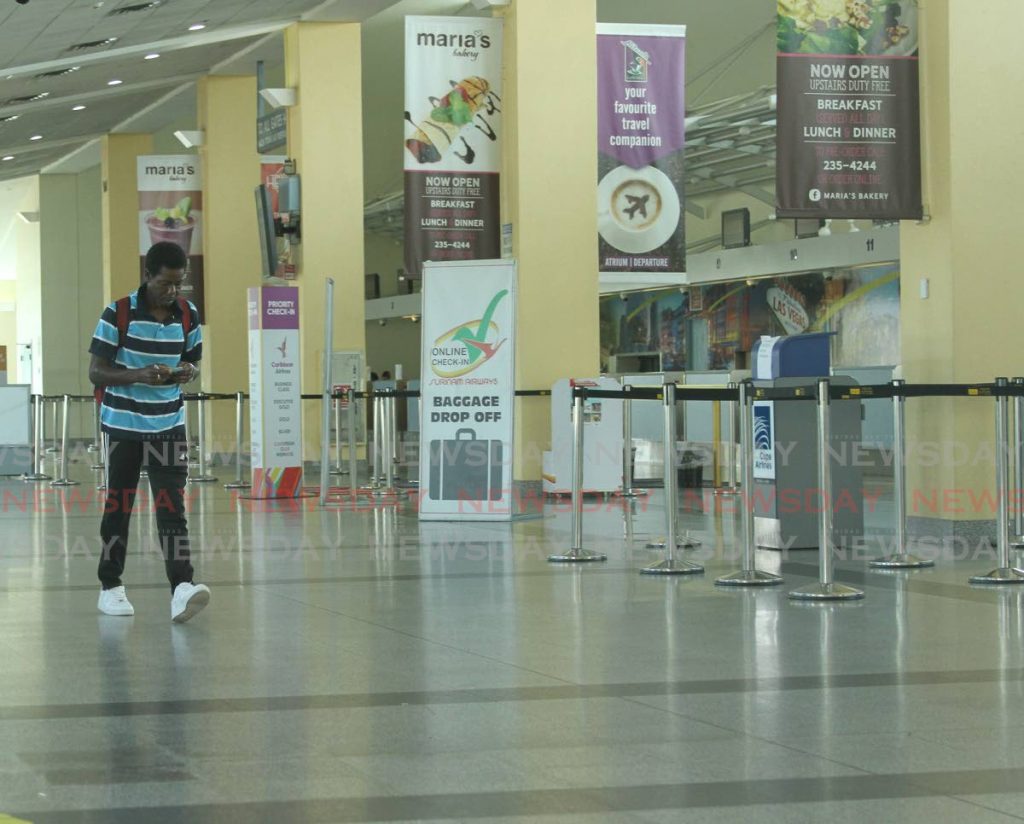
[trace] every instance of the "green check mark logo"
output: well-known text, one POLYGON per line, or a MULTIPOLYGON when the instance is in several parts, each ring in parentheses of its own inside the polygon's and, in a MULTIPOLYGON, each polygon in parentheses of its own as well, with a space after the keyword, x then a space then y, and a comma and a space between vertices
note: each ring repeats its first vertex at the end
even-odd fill
POLYGON ((498 348, 489 346, 485 341, 491 324, 492 318, 501 300, 508 294, 508 290, 502 290, 492 299, 479 323, 475 332, 469 326, 463 326, 453 335, 453 340, 459 341, 466 345, 469 361, 472 365, 485 353, 490 356, 498 348))

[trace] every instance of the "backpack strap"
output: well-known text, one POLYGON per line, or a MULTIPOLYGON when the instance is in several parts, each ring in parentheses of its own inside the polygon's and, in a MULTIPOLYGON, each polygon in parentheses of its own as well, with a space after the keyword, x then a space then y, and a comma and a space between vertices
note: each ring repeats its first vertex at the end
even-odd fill
POLYGON ((181 314, 181 322, 183 333, 183 348, 182 355, 188 352, 188 339, 191 329, 192 322, 190 306, 187 300, 178 296, 177 301, 181 314))
POLYGON ((118 348, 123 347, 127 334, 131 313, 130 296, 126 296, 118 299, 115 306, 116 312, 116 320, 118 335, 118 348))

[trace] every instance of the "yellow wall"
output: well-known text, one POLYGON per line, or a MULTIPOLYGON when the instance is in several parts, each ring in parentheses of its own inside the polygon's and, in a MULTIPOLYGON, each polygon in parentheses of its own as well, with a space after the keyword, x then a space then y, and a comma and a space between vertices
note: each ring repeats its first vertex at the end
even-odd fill
MULTIPOLYGON (((88 379, 89 342, 103 307, 100 230, 100 176, 98 168, 80 174, 40 175, 40 282, 43 390, 46 394, 90 396, 92 389, 88 379)), ((72 408, 70 437, 92 435, 92 407, 77 402, 72 408)))
MULTIPOLYGON (((901 228, 901 316, 905 377, 912 382, 974 382, 1024 373, 1019 354, 1024 346, 1024 333, 1017 299, 1024 248, 1024 234, 1019 231, 1019 184, 1024 168, 1019 149, 1024 120, 1020 107, 1006 104, 1017 97, 1024 80, 1024 66, 1016 56, 1015 28, 1002 21, 1021 19, 1020 4, 1011 0, 992 0, 981 5, 938 0, 922 8, 923 39, 922 60, 924 195, 930 222, 920 225, 904 222, 901 228), (929 279, 929 298, 918 297, 921 278, 929 279)), ((991 401, 939 401, 908 402, 908 434, 911 439, 953 444, 972 455, 992 443, 993 411, 991 401)), ((910 464, 910 487, 928 493, 933 489, 993 489, 994 475, 991 460, 968 460, 926 469, 910 464)), ((967 508, 971 511, 942 513, 947 520, 993 520, 991 510, 967 508)))
MULTIPOLYGON (((321 392, 325 307, 325 282, 328 277, 335 279, 333 343, 335 350, 356 349, 365 351, 364 314, 364 268, 361 44, 359 24, 299 23, 285 30, 286 86, 298 88, 298 104, 288 111, 288 155, 296 160, 302 180, 302 231, 301 258, 296 283, 300 290, 300 321, 302 329, 302 390, 307 393, 321 392)), ((305 457, 310 458, 319 455, 320 415, 317 405, 306 401, 304 408, 305 457)))
MULTIPOLYGON (((505 12, 505 161, 502 179, 504 222, 512 222, 514 253, 519 263, 517 389, 548 389, 557 378, 595 376, 599 369, 598 278, 596 177, 597 173, 597 85, 595 48, 596 0, 518 0, 505 12), (553 71, 552 61, 572 71, 553 71), (557 87, 551 85, 557 72, 557 87)), ((550 447, 550 412, 548 404, 529 399, 516 405, 516 479, 537 482, 541 472, 540 452, 550 447)))
MULTIPOLYGON (((205 279, 204 360, 202 367, 202 389, 212 392, 248 391, 248 369, 246 288, 260 284, 260 250, 253 191, 259 180, 259 157, 255 148, 256 84, 255 77, 211 76, 198 81, 198 127, 206 133, 201 153, 204 202, 204 267, 205 279)), ((223 401, 210 404, 210 451, 219 452, 233 448, 235 433, 235 405, 223 401)))
POLYGON ((144 134, 111 134, 103 137, 101 143, 103 242, 103 278, 104 300, 108 302, 129 293, 138 287, 140 280, 137 175, 137 156, 152 153, 152 136, 144 134))

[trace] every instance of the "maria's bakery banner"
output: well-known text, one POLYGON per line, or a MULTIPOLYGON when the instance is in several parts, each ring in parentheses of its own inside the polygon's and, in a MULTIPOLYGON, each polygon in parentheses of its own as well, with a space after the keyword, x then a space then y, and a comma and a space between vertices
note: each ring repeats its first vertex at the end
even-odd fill
POLYGON ((918 40, 919 12, 917 0, 778 0, 777 35, 777 216, 784 217, 887 219, 919 219, 922 215, 920 152, 918 40))
POLYGON ((632 26, 601 24, 597 28, 599 133, 598 217, 600 272, 680 273, 685 271, 684 169, 685 125, 685 26, 632 26))
POLYGON ((183 249, 189 259, 187 274, 181 292, 182 296, 194 303, 199 310, 201 318, 205 319, 202 232, 202 188, 200 158, 195 155, 151 155, 137 157, 137 185, 139 200, 139 236, 140 274, 144 269, 144 258, 151 245, 163 241, 170 241, 183 249))
POLYGON ((501 253, 499 187, 501 159, 501 132, 502 22, 499 18, 406 17, 404 170, 405 174, 405 269, 408 274, 421 275, 423 261, 440 262, 499 258, 501 253))

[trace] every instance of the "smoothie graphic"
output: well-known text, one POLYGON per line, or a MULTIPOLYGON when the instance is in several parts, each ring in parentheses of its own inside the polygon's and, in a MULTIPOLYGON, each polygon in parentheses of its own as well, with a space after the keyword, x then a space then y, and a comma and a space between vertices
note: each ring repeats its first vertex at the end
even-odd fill
POLYGON ((159 207, 145 220, 149 232, 151 244, 168 241, 178 245, 189 256, 191 248, 193 232, 195 227, 195 219, 189 215, 191 208, 191 197, 185 196, 171 209, 159 207))

